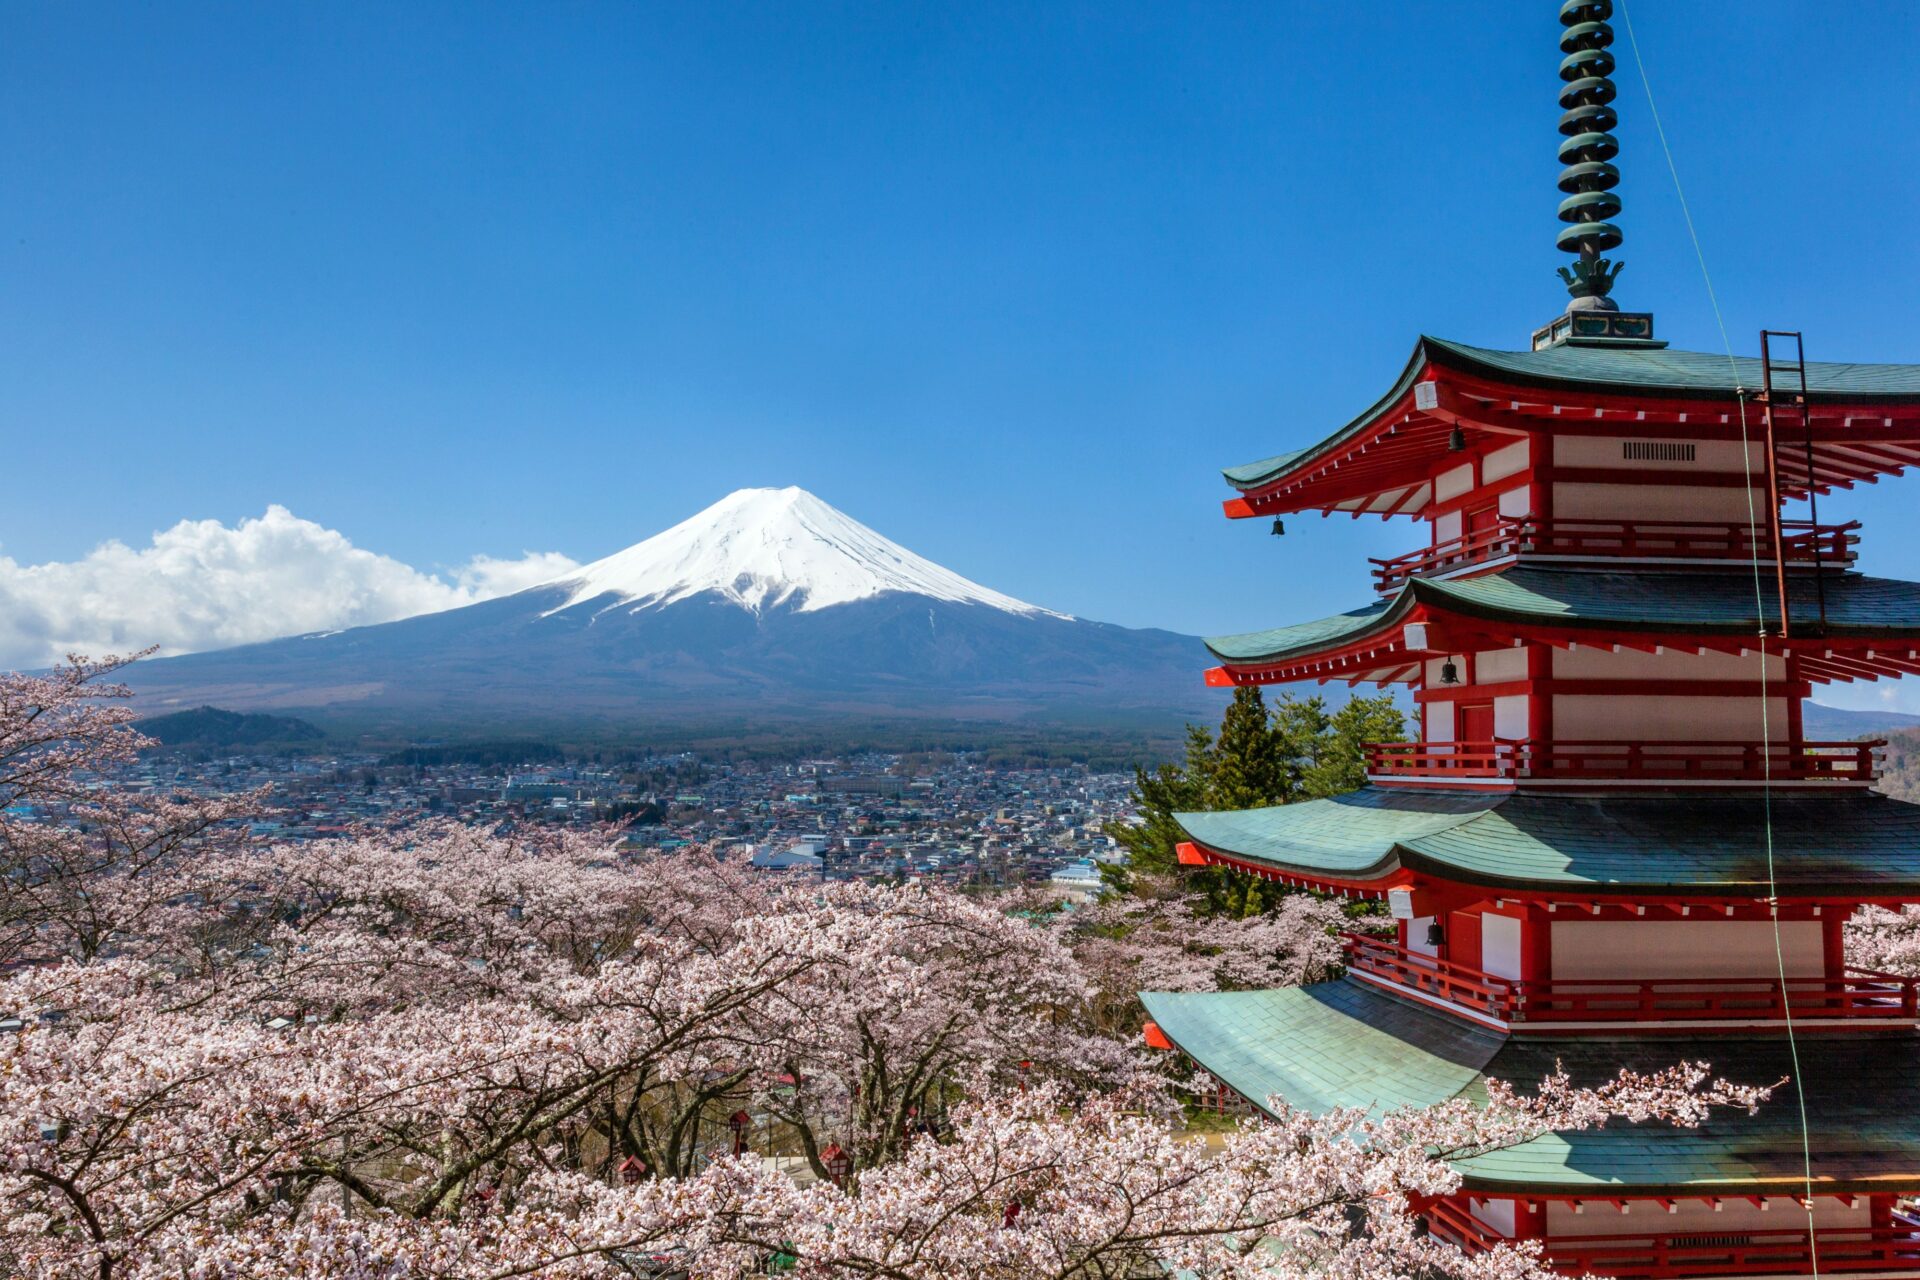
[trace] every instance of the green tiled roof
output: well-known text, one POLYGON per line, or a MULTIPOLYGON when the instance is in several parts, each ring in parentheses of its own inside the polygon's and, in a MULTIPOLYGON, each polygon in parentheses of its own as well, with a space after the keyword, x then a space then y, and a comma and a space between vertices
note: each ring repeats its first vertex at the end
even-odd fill
MULTIPOLYGON (((1341 1105, 1379 1111, 1461 1097, 1484 1102, 1487 1078, 1504 1080, 1525 1094, 1561 1065, 1580 1084, 1600 1084, 1624 1068, 1652 1072, 1686 1058, 1707 1060, 1720 1075, 1740 1083, 1769 1084, 1795 1074, 1783 1037, 1709 1039, 1504 1037, 1349 980, 1278 991, 1192 994, 1142 993, 1149 1014, 1175 1045, 1258 1105, 1275 1096, 1318 1114, 1341 1105)), ((1729 1192, 1772 1184, 1790 1192, 1803 1176, 1798 1109, 1791 1080, 1755 1115, 1720 1109, 1698 1128, 1616 1122, 1599 1129, 1546 1136, 1511 1149, 1462 1160, 1458 1166, 1474 1190, 1601 1195, 1729 1192)), ((1827 1191, 1867 1190, 1877 1183, 1920 1188, 1920 1037, 1904 1035, 1806 1039, 1799 1047, 1817 1182, 1827 1191)))
MULTIPOLYGON (((1343 796, 1269 808, 1174 815, 1189 838, 1208 850, 1288 872, 1360 881, 1380 880, 1402 869, 1491 888, 1741 895, 1767 893, 1765 809, 1757 796, 1691 794, 1679 796, 1567 796, 1509 792, 1484 794, 1370 787, 1343 796)), ((1788 894, 1888 896, 1920 892, 1920 806, 1857 790, 1843 795, 1775 794, 1771 805, 1775 876, 1788 894)))
MULTIPOLYGON (((1562 1065, 1579 1085, 1599 1085, 1624 1068, 1644 1072, 1669 1066, 1682 1057, 1710 1062, 1716 1073, 1742 1084, 1786 1082, 1756 1114, 1721 1109, 1695 1130, 1658 1123, 1615 1123, 1593 1130, 1551 1135, 1508 1150, 1464 1160, 1458 1166, 1472 1187, 1489 1190, 1558 1186, 1572 1190, 1712 1191, 1770 1184, 1789 1193, 1803 1186, 1804 1169, 1794 1064, 1784 1037, 1693 1040, 1683 1045, 1657 1038, 1573 1039, 1514 1038, 1496 1055, 1486 1074, 1525 1089, 1562 1065)), ((1876 1183, 1906 1190, 1920 1188, 1920 1039, 1909 1033, 1802 1038, 1798 1085, 1805 1089, 1815 1182, 1829 1192, 1871 1190, 1876 1183)), ((1467 1096, 1484 1096, 1478 1083, 1467 1096)))
POLYGON ((1381 630, 1402 618, 1414 600, 1404 589, 1394 597, 1346 613, 1295 625, 1239 635, 1206 638, 1204 642, 1213 654, 1225 661, 1253 661, 1274 659, 1293 654, 1340 646, 1348 640, 1381 630))
MULTIPOLYGON (((1559 384, 1684 394, 1729 395, 1739 388, 1757 392, 1765 381, 1758 357, 1736 357, 1731 363, 1724 353, 1566 345, 1537 350, 1509 351, 1481 348, 1438 338, 1422 337, 1435 363, 1526 380, 1538 384, 1559 384)), ((1817 397, 1855 399, 1920 399, 1920 364, 1887 364, 1807 362, 1806 370, 1809 393, 1817 397)))
MULTIPOLYGON (((1215 656, 1229 663, 1262 663, 1322 650, 1390 627, 1419 603, 1472 617, 1550 626, 1590 626, 1622 630, 1751 635, 1763 625, 1777 629, 1778 597, 1771 581, 1756 594, 1751 573, 1611 571, 1520 565, 1502 571, 1448 580, 1410 579, 1391 599, 1333 617, 1263 631, 1209 638, 1204 642, 1215 656)), ((1824 585, 1828 633, 1862 637, 1899 636, 1920 630, 1920 584, 1848 573, 1828 576, 1824 585)), ((1818 612, 1817 584, 1805 575, 1788 579, 1790 602, 1797 619, 1811 618, 1818 612)))
POLYGON ((1328 452, 1343 441, 1365 429, 1385 410, 1404 396, 1425 364, 1429 340, 1424 338, 1416 346, 1414 354, 1392 387, 1377 401, 1343 427, 1317 444, 1252 463, 1224 469, 1223 474, 1230 483, 1243 489, 1255 487, 1290 468, 1294 464, 1328 452))
POLYGON ((1204 993, 1142 993, 1140 998, 1151 1018, 1179 1048, 1256 1104, 1276 1095, 1317 1114, 1339 1107, 1362 1108, 1374 1113, 1400 1107, 1432 1105, 1469 1089, 1502 1046, 1505 1036, 1403 1001, 1386 999, 1356 982, 1339 981, 1277 990, 1204 993))
MULTIPOLYGON (((1657 349, 1564 345, 1537 351, 1503 351, 1422 336, 1401 376, 1381 399, 1318 444, 1223 471, 1229 482, 1241 488, 1257 487, 1299 462, 1320 456, 1363 430, 1403 395, 1429 363, 1529 385, 1652 393, 1675 397, 1725 398, 1741 386, 1753 392, 1763 385, 1759 359, 1741 356, 1730 363, 1724 354, 1657 349)), ((1810 362, 1806 367, 1810 397, 1816 400, 1902 402, 1920 399, 1920 365, 1810 362)))

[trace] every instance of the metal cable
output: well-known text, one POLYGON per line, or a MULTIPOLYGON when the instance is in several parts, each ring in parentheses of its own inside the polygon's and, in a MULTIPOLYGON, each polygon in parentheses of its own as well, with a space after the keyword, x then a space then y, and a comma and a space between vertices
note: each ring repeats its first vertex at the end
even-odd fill
POLYGON ((1758 517, 1753 493, 1750 432, 1747 411, 1747 390, 1741 383, 1740 372, 1700 240, 1656 104, 1626 0, 1619 0, 1621 16, 1653 121, 1676 192, 1734 380, 1740 422, 1747 507, 1760 658, 1760 709, 1762 736, 1764 840, 1769 893, 1768 904, 1784 1020, 1800 1124, 1810 1264, 1813 1277, 1820 1275, 1813 1191, 1814 1185, 1807 1103, 1788 988, 1780 926, 1773 829, 1770 732, 1768 706, 1768 647, 1759 546, 1758 517))

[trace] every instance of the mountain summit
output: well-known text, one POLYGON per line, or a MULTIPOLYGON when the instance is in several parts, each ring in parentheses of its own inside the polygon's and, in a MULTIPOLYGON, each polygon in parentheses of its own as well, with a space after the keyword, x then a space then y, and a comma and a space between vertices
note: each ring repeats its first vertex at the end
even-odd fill
POLYGON ((754 612, 784 607, 805 613, 896 592, 954 603, 980 604, 1012 614, 1062 616, 991 590, 911 552, 798 487, 739 489, 678 525, 552 582, 570 593, 561 609, 610 597, 606 609, 650 610, 709 593, 754 612))
POLYGON ((1177 727, 1183 720, 1216 715, 1221 695, 1202 686, 1205 650, 1192 638, 1077 619, 996 592, 909 551, 799 488, 739 490, 672 528, 566 575, 510 596, 394 622, 136 664, 129 674, 143 712, 155 714, 204 705, 247 711, 293 711, 330 729, 412 738, 422 733, 587 732, 643 737, 658 728, 706 726, 759 739, 777 722, 813 731, 831 723, 857 730, 893 721, 1012 721, 1177 727))

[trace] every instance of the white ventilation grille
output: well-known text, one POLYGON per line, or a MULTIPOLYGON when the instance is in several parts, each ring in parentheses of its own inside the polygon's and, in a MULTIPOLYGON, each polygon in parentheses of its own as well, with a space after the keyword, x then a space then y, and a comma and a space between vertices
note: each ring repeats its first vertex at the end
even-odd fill
POLYGON ((1630 441, 1622 441, 1622 458, 1629 461, 1692 462, 1696 461, 1696 444, 1689 442, 1685 443, 1665 441, 1630 441))

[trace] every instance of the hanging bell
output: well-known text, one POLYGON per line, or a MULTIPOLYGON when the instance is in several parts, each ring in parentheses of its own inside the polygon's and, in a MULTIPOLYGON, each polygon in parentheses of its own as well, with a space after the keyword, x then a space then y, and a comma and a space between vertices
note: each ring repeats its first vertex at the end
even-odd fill
POLYGON ((1440 672, 1440 683, 1444 685, 1456 685, 1460 683, 1460 677, 1458 665, 1449 659, 1443 663, 1440 672))
POLYGON ((1276 517, 1273 522, 1271 530, 1271 536, 1284 536, 1285 532, 1284 519, 1276 517))
POLYGON ((1455 425, 1451 430, 1448 437, 1448 448, 1450 452, 1463 452, 1466 447, 1464 433, 1461 427, 1455 425))
POLYGON ((1445 939, 1444 930, 1438 919, 1434 919, 1428 925, 1426 937, 1426 944, 1430 947, 1437 948, 1444 945, 1445 939))

